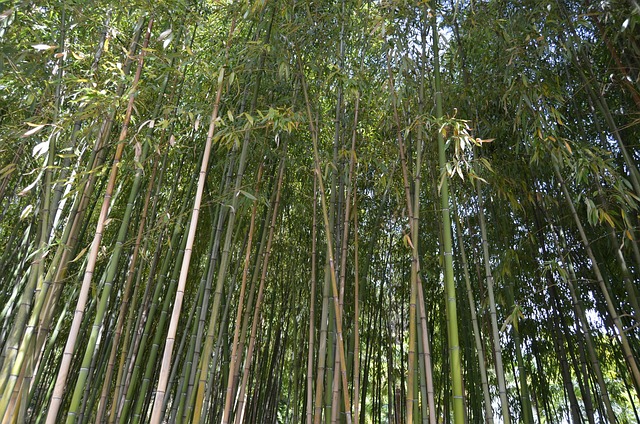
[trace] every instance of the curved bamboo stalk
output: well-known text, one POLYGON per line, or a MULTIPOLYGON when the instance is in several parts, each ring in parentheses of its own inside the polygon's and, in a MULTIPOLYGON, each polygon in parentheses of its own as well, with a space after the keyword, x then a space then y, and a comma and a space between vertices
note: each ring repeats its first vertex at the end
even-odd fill
POLYGON ((314 327, 315 313, 316 278, 317 224, 316 226, 317 207, 317 180, 314 172, 313 178, 314 182, 313 186, 312 207, 313 211, 312 218, 312 231, 311 235, 312 245, 311 255, 310 298, 309 319, 308 342, 307 371, 306 402, 306 424, 312 424, 313 416, 313 369, 314 347, 314 341, 315 325, 314 327))
MULTIPOLYGON (((327 246, 328 259, 330 270, 331 283, 334 299, 334 304, 338 349, 339 353, 343 387, 348 388, 344 346, 342 331, 342 316, 339 304, 339 296, 335 272, 335 266, 333 254, 333 244, 328 214, 324 185, 321 171, 317 143, 318 145, 318 134, 314 127, 308 93, 301 62, 298 61, 299 66, 302 77, 302 85, 313 144, 313 149, 315 165, 315 170, 318 180, 319 190, 321 194, 321 200, 327 246)), ((352 424, 351 406, 349 392, 346 388, 343 392, 346 419, 348 424, 352 424)))

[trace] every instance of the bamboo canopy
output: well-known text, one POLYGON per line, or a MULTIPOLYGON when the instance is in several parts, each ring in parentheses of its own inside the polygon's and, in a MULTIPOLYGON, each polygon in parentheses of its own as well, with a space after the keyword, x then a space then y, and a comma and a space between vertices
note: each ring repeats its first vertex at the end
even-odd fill
POLYGON ((640 8, 636 1, 418 1, 137 1, 124 6, 107 1, 7 1, 0 6, 0 415, 3 423, 303 423, 307 424, 456 423, 640 423, 640 219, 640 8))

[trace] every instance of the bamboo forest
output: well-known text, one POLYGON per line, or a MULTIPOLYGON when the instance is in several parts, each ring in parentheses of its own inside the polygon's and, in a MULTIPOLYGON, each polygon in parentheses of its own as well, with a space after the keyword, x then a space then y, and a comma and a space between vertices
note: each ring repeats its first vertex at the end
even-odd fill
POLYGON ((516 423, 619 424, 640 422, 640 6, 637 0, 137 0, 122 3, 105 0, 1 0, 0 5, 0 418, 3 423, 202 423, 373 424, 516 423))

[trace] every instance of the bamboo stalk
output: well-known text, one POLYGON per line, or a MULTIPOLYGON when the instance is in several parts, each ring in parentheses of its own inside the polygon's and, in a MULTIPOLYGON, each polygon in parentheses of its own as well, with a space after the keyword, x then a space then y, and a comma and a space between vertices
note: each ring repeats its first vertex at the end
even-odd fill
MULTIPOLYGON (((144 49, 139 57, 137 70, 134 79, 128 105, 113 162, 109 178, 109 182, 106 190, 88 260, 87 266, 77 304, 74 313, 74 317, 63 355, 61 366, 59 371, 46 420, 46 424, 54 424, 57 419, 58 411, 62 402, 62 398, 66 385, 66 380, 74 351, 82 320, 100 246, 118 171, 120 161, 124 148, 124 141, 127 135, 128 127, 132 112, 136 92, 135 89, 140 79, 144 57, 144 49)), ((148 22, 145 46, 148 41, 153 23, 153 18, 148 22)))

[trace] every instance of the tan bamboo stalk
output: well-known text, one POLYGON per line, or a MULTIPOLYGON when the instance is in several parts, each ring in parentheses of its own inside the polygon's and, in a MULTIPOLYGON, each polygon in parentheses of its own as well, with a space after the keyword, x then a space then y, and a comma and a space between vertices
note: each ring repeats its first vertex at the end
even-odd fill
POLYGON ((245 396, 247 388, 250 368, 255 347, 255 343, 257 331, 257 326, 261 316, 260 311, 264 294, 264 288, 267 275, 269 260, 271 253, 271 248, 275 226, 278 215, 278 209, 280 200, 282 183, 283 179, 286 160, 287 142, 285 141, 281 160, 279 168, 278 182, 276 188, 276 196, 273 208, 267 241, 266 245, 265 256, 262 263, 262 268, 259 288, 255 305, 250 337, 244 364, 242 380, 239 390, 235 420, 236 424, 242 423, 244 418, 245 396))
POLYGON ((157 169, 158 162, 155 161, 150 178, 150 182, 145 197, 138 228, 138 232, 131 257, 123 294, 123 298, 116 323, 112 345, 107 367, 102 387, 98 410, 96 416, 96 424, 102 423, 106 409, 109 392, 111 384, 111 379, 115 365, 116 356, 118 351, 119 343, 125 320, 125 315, 128 309, 132 284, 135 274, 135 269, 138 264, 137 260, 146 221, 148 208, 157 169))
MULTIPOLYGON (((414 207, 419 205, 419 186, 420 176, 419 165, 416 169, 416 184, 418 192, 413 199, 410 192, 410 184, 404 140, 402 133, 397 104, 398 100, 394 84, 394 80, 391 68, 390 54, 387 50, 386 57, 390 95, 392 99, 393 113, 396 129, 396 137, 398 141, 406 204, 410 230, 410 236, 409 240, 412 250, 411 283, 409 313, 409 335, 408 358, 407 377, 406 420, 407 424, 412 424, 414 408, 417 404, 417 398, 414 389, 416 354, 416 310, 418 266, 418 230, 417 226, 418 218, 415 214, 414 207)), ((421 153, 419 146, 417 162, 421 153)))
MULTIPOLYGON (((55 424, 58 411, 62 402, 62 397, 66 385, 66 381, 85 309, 97 258, 101 243, 106 220, 110 205, 117 176, 120 161, 124 148, 124 141, 126 137, 135 99, 136 90, 141 75, 145 52, 142 49, 138 61, 138 67, 133 82, 129 100, 110 173, 108 182, 89 255, 87 265, 82 284, 71 327, 65 348, 61 365, 57 377, 46 420, 46 424, 55 424)), ((153 18, 148 22, 146 37, 147 43, 150 36, 153 18)))
MULTIPOLYGON (((217 277, 213 306, 209 322, 209 328, 199 366, 199 376, 198 387, 195 396, 194 416, 193 421, 199 423, 202 419, 202 410, 207 390, 207 377, 209 370, 211 353, 219 311, 220 300, 227 269, 229 258, 230 244, 234 226, 238 201, 238 195, 242 184, 247 154, 249 149, 250 131, 246 131, 244 137, 236 176, 232 206, 229 216, 223 249, 217 277)), ((266 50, 259 58, 258 70, 249 112, 253 114, 257 103, 266 53, 266 50)), ((265 35, 265 45, 269 40, 275 13, 275 7, 272 12, 271 19, 265 35)), ((214 366, 218 356, 214 355, 214 366)), ((241 338, 240 346, 243 346, 243 339, 241 338)), ((228 53, 229 41, 227 45, 227 57, 228 53)), ((264 10, 265 4, 261 4, 264 10)), ((233 36, 230 31, 229 37, 233 36)), ((236 18, 234 15, 234 23, 236 18)))
MULTIPOLYGON (((220 105, 220 101, 224 84, 224 66, 219 70, 218 81, 218 88, 216 94, 200 170, 187 241, 183 260, 169 328, 166 340, 156 393, 153 411, 150 421, 151 424, 156 424, 160 423, 166 388, 171 365, 172 352, 184 295, 184 291, 188 273, 199 214, 211 150, 220 105)), ((235 15, 232 20, 226 45, 225 62, 227 62, 233 33, 235 29, 236 20, 235 15)))
MULTIPOLYGON (((247 244, 244 261, 240 291, 238 299, 238 306, 236 316, 236 320, 234 328, 234 335, 231 354, 230 369, 233 370, 236 365, 240 360, 238 353, 238 348, 239 336, 242 318, 242 311, 244 302, 244 298, 250 263, 252 243, 255 227, 255 221, 257 210, 257 198, 253 202, 247 244)), ((234 373, 231 371, 228 374, 228 378, 226 390, 225 404, 222 419, 222 424, 228 424, 233 398, 232 394, 234 373)), ((263 170, 263 165, 262 163, 258 171, 255 193, 256 197, 259 192, 259 184, 263 170)))
MULTIPOLYGON (((298 61, 299 66, 302 78, 302 85, 313 144, 313 149, 315 165, 315 171, 317 175, 319 188, 321 195, 321 201, 325 231, 332 289, 334 300, 337 339, 339 352, 343 387, 348 387, 347 382, 345 355, 342 328, 342 316, 338 302, 339 297, 335 272, 335 266, 333 254, 333 248, 332 233, 329 221, 326 198, 320 165, 318 149, 318 133, 314 126, 308 92, 301 61, 298 61)), ((348 390, 343 390, 343 395, 347 424, 352 424, 350 398, 348 390)))
MULTIPOLYGON (((228 207, 219 205, 217 215, 217 222, 215 228, 215 232, 214 241, 209 253, 208 268, 206 276, 203 276, 201 283, 205 286, 199 318, 194 350, 193 363, 189 377, 187 392, 187 397, 185 401, 186 407, 184 413, 185 417, 190 417, 193 410, 194 390, 199 361, 201 356, 201 344, 204 333, 206 318, 211 292, 215 269, 219 258, 219 250, 225 218, 228 207)), ((221 180, 219 194, 222 196, 229 188, 231 184, 234 160, 230 159, 225 163, 226 169, 221 180)), ((235 153, 232 151, 230 156, 234 157, 235 153)))
POLYGON ((313 187, 313 193, 312 200, 313 204, 312 227, 312 235, 311 233, 312 243, 311 257, 310 296, 309 323, 308 344, 307 372, 306 413, 306 424, 312 424, 313 416, 313 369, 314 337, 315 303, 316 281, 316 266, 317 238, 317 223, 316 219, 317 215, 317 178, 314 173, 313 178, 314 182, 313 187))
MULTIPOLYGON (((360 94, 358 91, 356 98, 354 108, 354 119, 351 144, 349 166, 345 199, 345 209, 343 221, 343 232, 341 240, 340 273, 340 283, 339 304, 340 308, 344 313, 344 297, 346 278, 347 253, 349 233, 349 225, 351 210, 352 186, 355 178, 354 171, 355 168, 357 131, 358 121, 360 94)), ((333 384, 332 415, 332 423, 337 420, 339 409, 339 394, 340 386, 339 382, 340 378, 339 373, 340 366, 339 359, 339 355, 335 355, 333 384)), ((348 387, 343 387, 342 390, 348 390, 348 387)))

